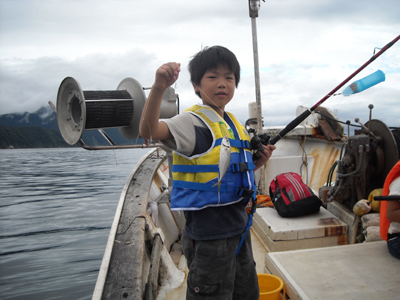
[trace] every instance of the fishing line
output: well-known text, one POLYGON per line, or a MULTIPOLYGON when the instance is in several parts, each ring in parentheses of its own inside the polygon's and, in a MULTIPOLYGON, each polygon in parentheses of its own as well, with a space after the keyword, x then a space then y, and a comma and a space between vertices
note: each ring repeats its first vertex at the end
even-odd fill
POLYGON ((287 125, 284 129, 279 132, 280 133, 268 142, 273 145, 298 125, 310 115, 310 112, 312 112, 319 106, 324 102, 339 89, 342 87, 350 80, 376 59, 394 44, 400 39, 400 35, 399 35, 385 46, 377 53, 374 55, 366 62, 342 82, 338 85, 330 92, 308 110, 304 111, 301 115, 298 116, 287 125))
MULTIPOLYGON (((396 63, 391 60, 389 62, 383 61, 380 68, 381 69, 385 71, 385 74, 390 74, 391 72, 396 73, 394 70, 399 68, 399 63, 396 63)), ((375 47, 373 51, 373 57, 377 54, 377 50, 381 50, 384 48, 376 47, 375 47)), ((327 95, 328 97, 342 95, 342 93, 334 93, 336 94, 328 95, 327 95)), ((355 96, 356 94, 355 92, 354 94, 346 95, 346 97, 351 96, 355 96)))
MULTIPOLYGON (((151 128, 149 122, 146 118, 142 117, 141 120, 143 120, 147 122, 148 127, 150 134, 149 144, 151 141, 152 143, 152 135, 151 128)), ((142 112, 142 116, 144 116, 147 110, 147 105, 146 105, 144 110, 142 112)), ((137 144, 137 142, 140 136, 140 133, 138 133, 137 137, 135 141, 135 144, 137 144)), ((140 126, 139 128, 139 132, 140 132, 140 126)))
POLYGON ((118 165, 116 155, 115 156, 115 151, 113 148, 113 152, 116 166, 118 165))
MULTIPOLYGON (((224 112, 221 108, 217 106, 215 102, 205 93, 204 92, 199 86, 192 82, 193 85, 198 88, 200 92, 204 94, 208 99, 209 100, 221 111, 221 112, 223 116, 224 112)), ((191 81, 190 77, 186 74, 182 72, 186 77, 191 83, 191 81)))
MULTIPOLYGON (((217 104, 199 87, 199 86, 193 83, 192 84, 196 87, 197 87, 202 94, 206 96, 209 101, 212 102, 221 112, 223 116, 224 112, 219 106, 218 108, 217 104)), ((151 127, 149 122, 146 118, 142 117, 142 120, 147 122, 148 129, 150 133, 150 137, 149 142, 152 142, 152 136, 151 127)), ((146 106, 142 113, 142 115, 143 117, 146 113, 148 107, 146 106)), ((184 74, 189 81, 191 81, 189 76, 183 72, 180 72, 180 74, 184 74)), ((135 144, 136 144, 138 140, 140 135, 138 133, 136 140, 135 139, 135 144)), ((177 87, 177 82, 175 82, 175 90, 177 87)))

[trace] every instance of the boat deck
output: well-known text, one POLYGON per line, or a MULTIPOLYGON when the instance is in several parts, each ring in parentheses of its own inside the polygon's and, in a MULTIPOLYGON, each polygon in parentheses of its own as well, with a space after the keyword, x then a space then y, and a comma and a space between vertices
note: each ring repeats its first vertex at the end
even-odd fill
POLYGON ((310 215, 291 218, 284 218, 280 217, 274 208, 265 207, 257 210, 254 216, 253 229, 261 241, 269 252, 293 250, 342 245, 347 244, 347 230, 348 226, 338 218, 321 206, 320 212, 310 215))
POLYGON ((385 240, 377 242, 365 243, 322 248, 267 253, 265 262, 267 267, 273 275, 280 277, 285 283, 287 293, 291 300, 302 299, 345 299, 349 300, 354 299, 399 299, 400 291, 400 260, 392 256, 388 251, 385 240))
MULTIPOLYGON (((273 208, 259 208, 255 216, 252 231, 252 244, 257 273, 270 273, 279 277, 285 282, 287 293, 291 300, 298 299, 397 299, 400 294, 400 278, 397 273, 400 268, 400 261, 390 255, 386 248, 385 242, 380 242, 330 247, 347 242, 347 224, 341 221, 334 215, 322 208, 319 213, 305 217, 291 218, 281 218, 273 208)), ((138 299, 151 294, 160 299, 184 299, 186 292, 186 278, 188 270, 178 241, 185 223, 183 214, 170 211, 165 191, 168 183, 168 166, 164 152, 155 150, 148 153, 133 171, 124 188, 113 224, 96 287, 93 299, 138 299), (153 209, 149 211, 147 205, 151 201, 157 204, 158 227, 153 220, 153 209), (133 272, 119 272, 123 263, 133 260, 138 263, 130 268, 133 272), (133 280, 138 281, 134 285, 130 284, 133 280)))

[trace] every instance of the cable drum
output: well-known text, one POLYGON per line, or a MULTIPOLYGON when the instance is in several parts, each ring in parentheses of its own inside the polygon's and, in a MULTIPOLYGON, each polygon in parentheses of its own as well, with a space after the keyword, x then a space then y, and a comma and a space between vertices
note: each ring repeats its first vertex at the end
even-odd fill
POLYGON ((127 91, 83 91, 86 103, 86 129, 118 127, 123 126, 129 126, 133 116, 134 110, 133 105, 133 101, 130 95, 127 91))
POLYGON ((108 128, 118 128, 120 132, 125 138, 131 139, 139 137, 139 126, 140 118, 146 99, 143 89, 139 82, 132 78, 126 78, 118 85, 117 90, 93 91, 83 91, 79 83, 73 77, 66 77, 62 82, 59 88, 57 98, 57 119, 60 131, 65 141, 71 145, 76 144, 82 137, 84 130, 108 128))
MULTIPOLYGON (((57 121, 62 136, 67 143, 73 145, 78 142, 83 143, 81 139, 84 131, 98 129, 104 136, 103 128, 118 128, 119 133, 126 139, 137 139, 140 137, 139 128, 142 112, 145 106, 146 98, 142 85, 136 80, 130 77, 123 79, 118 85, 116 90, 96 90, 83 91, 78 81, 71 77, 67 77, 61 82, 57 96, 57 105, 55 109, 57 113, 57 121)), ((178 112, 177 102, 178 96, 173 88, 169 87, 165 92, 162 98, 160 108, 160 119, 173 118, 178 112)))

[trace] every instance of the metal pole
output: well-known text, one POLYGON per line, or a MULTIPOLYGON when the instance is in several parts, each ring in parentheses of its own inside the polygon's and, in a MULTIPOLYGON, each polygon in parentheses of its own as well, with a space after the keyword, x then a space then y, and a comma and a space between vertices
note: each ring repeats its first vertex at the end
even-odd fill
MULTIPOLYGON (((256 18, 251 16, 252 34, 253 48, 254 64, 255 84, 256 100, 257 122, 257 132, 261 134, 263 129, 262 118, 262 107, 261 103, 260 84, 259 68, 258 51, 257 31, 256 26, 256 18)), ((259 188, 260 192, 265 194, 265 166, 263 166, 259 169, 260 171, 260 184, 259 188)))
POLYGON ((260 90, 260 81, 259 70, 258 49, 257 33, 256 24, 256 18, 251 18, 252 30, 253 52, 254 60, 254 64, 255 86, 256 97, 257 111, 257 132, 260 133, 262 132, 262 108, 260 90))

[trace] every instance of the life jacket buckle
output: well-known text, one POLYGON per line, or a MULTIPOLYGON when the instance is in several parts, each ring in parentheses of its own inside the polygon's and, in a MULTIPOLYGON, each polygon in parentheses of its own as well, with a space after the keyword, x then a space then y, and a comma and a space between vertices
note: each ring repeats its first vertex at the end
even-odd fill
POLYGON ((242 148, 247 149, 251 149, 251 145, 249 141, 245 140, 241 140, 242 146, 242 148))
POLYGON ((232 171, 233 173, 240 172, 249 171, 248 164, 244 162, 240 162, 238 163, 232 164, 232 171))
POLYGON ((236 190, 236 194, 241 197, 250 198, 256 198, 255 191, 253 190, 245 189, 247 188, 238 187, 236 190))

